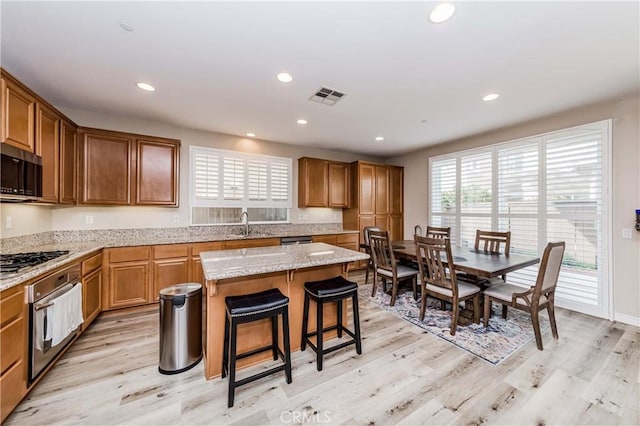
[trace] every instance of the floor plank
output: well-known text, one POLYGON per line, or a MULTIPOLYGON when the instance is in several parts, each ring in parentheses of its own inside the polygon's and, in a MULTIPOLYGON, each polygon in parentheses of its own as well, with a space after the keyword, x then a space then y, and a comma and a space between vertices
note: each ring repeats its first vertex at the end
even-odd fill
MULTIPOLYGON (((353 425, 392 424, 570 424, 627 425, 638 424, 640 417, 640 329, 560 309, 557 313, 560 340, 553 340, 549 331, 543 333, 545 351, 537 351, 534 340, 497 367, 493 366, 454 346, 368 303, 361 303, 360 311, 363 334, 363 355, 357 356, 352 346, 333 353, 325 358, 323 371, 317 373, 313 351, 293 353, 293 384, 286 385, 283 375, 272 376, 237 389, 235 406, 229 410, 226 405, 227 381, 220 379, 205 381, 202 363, 190 371, 170 376, 158 374, 158 309, 154 307, 102 314, 7 419, 5 425, 209 425, 228 424, 247 425, 316 423, 353 425)), ((251 367, 241 374, 250 374, 269 367, 265 364, 251 367)), ((357 272, 351 277, 362 284, 365 274, 357 272)))

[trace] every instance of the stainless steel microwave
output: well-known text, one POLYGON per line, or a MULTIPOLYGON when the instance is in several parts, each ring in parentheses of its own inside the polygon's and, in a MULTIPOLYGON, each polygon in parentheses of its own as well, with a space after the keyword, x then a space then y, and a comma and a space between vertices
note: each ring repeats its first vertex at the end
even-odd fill
POLYGON ((1 176, 0 183, 0 201, 11 201, 16 202, 38 200, 42 197, 42 162, 41 157, 29 152, 14 147, 5 143, 0 143, 0 149, 1 165, 0 172, 1 176))

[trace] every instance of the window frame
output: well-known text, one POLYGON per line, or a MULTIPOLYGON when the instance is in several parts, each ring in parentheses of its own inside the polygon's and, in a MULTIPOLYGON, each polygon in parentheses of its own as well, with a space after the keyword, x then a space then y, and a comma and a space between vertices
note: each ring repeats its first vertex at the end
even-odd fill
POLYGON ((239 208, 244 212, 252 208, 263 208, 286 209, 286 219, 281 221, 262 221, 252 220, 251 223, 262 224, 290 223, 290 211, 293 205, 293 163, 291 158, 249 153, 240 151, 226 150, 208 147, 191 145, 189 152, 189 198, 190 226, 212 226, 236 224, 240 222, 212 223, 194 223, 193 208, 239 208), (218 156, 219 160, 218 167, 218 184, 217 199, 196 199, 196 158, 197 154, 208 154, 218 156), (243 180, 242 187, 242 196, 238 199, 225 199, 225 171, 224 167, 225 159, 241 160, 243 168, 242 173, 243 180), (251 161, 266 162, 267 167, 266 200, 250 200, 250 189, 251 183, 249 166, 251 161), (284 165, 287 175, 286 200, 276 200, 272 199, 274 185, 273 181, 274 175, 277 171, 273 170, 272 165, 284 165))
POLYGON ((455 228, 452 233, 452 241, 459 246, 461 235, 461 217, 491 217, 491 228, 495 230, 499 229, 499 221, 509 215, 499 210, 499 153, 501 149, 523 147, 537 145, 538 163, 537 214, 531 216, 537 217, 540 228, 537 235, 538 255, 542 253, 546 242, 548 214, 547 209, 546 152, 547 141, 555 136, 565 135, 585 129, 598 127, 602 133, 601 159, 602 173, 601 200, 602 206, 600 234, 602 238, 600 254, 605 261, 597 268, 599 282, 598 307, 590 308, 583 304, 576 304, 556 299, 556 305, 562 307, 609 319, 613 319, 613 295, 612 286, 613 280, 611 266, 613 261, 611 247, 612 213, 612 148, 613 144, 612 135, 613 120, 606 119, 517 139, 485 145, 480 147, 428 157, 428 180, 427 215, 429 223, 434 223, 434 218, 442 219, 448 217, 455 219, 455 228), (462 214, 461 209, 461 158, 491 152, 492 164, 492 208, 490 214, 462 214), (454 159, 456 167, 455 177, 455 209, 451 212, 432 212, 432 187, 434 163, 454 159))

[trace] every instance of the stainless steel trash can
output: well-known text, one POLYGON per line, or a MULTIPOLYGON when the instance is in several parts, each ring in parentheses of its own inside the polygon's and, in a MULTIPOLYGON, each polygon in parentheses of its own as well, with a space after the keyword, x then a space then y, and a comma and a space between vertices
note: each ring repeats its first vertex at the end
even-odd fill
POLYGON ((197 283, 186 283, 165 288, 160 291, 160 326, 159 372, 163 374, 177 374, 187 370, 198 364, 202 357, 202 285, 197 283))

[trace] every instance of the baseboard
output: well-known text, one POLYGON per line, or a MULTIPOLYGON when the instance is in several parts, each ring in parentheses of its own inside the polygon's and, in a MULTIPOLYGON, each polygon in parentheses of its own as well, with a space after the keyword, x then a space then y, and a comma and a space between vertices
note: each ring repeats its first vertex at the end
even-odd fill
POLYGON ((614 313, 614 319, 615 321, 635 326, 640 327, 640 317, 637 317, 629 315, 617 313, 614 313))

